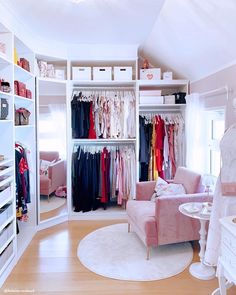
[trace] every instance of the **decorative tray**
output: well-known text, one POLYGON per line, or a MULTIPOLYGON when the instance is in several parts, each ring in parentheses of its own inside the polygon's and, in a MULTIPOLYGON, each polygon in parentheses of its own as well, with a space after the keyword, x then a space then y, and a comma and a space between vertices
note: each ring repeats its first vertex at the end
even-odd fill
POLYGON ((200 203, 199 205, 195 204, 188 204, 184 206, 184 210, 189 213, 196 213, 202 210, 202 206, 200 203))

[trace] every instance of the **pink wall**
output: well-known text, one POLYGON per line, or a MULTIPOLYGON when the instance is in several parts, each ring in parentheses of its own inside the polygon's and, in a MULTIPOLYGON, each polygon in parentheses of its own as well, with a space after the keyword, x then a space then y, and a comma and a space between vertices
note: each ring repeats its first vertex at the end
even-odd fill
POLYGON ((224 106, 226 110, 226 128, 230 126, 231 124, 236 123, 236 109, 233 108, 233 99, 236 99, 236 65, 233 65, 209 76, 197 81, 190 84, 190 93, 200 93, 212 90, 223 87, 223 86, 227 85, 230 90, 229 95, 229 100, 227 101, 226 97, 226 93, 209 96, 203 98, 205 102, 205 106, 208 108, 216 108, 220 106, 224 106))

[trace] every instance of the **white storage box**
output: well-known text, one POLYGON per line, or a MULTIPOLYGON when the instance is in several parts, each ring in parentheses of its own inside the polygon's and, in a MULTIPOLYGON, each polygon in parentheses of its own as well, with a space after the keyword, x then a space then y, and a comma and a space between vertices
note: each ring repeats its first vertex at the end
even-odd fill
POLYGON ((114 80, 119 81, 123 81, 128 80, 128 81, 132 80, 132 67, 114 67, 114 80))
POLYGON ((55 78, 61 80, 65 80, 65 69, 63 68, 55 68, 55 78))
POLYGON ((47 77, 50 78, 55 78, 55 69, 53 64, 47 64, 47 77))
POLYGON ((1 208, 0 209, 0 224, 3 224, 8 218, 8 214, 6 206, 5 206, 1 208))
POLYGON ((140 96, 140 104, 163 104, 164 102, 164 97, 162 96, 140 96))
POLYGON ((165 72, 163 74, 163 79, 166 80, 172 80, 173 78, 173 73, 169 71, 165 72))
POLYGON ((161 78, 161 69, 159 68, 152 68, 150 69, 141 69, 140 72, 140 79, 143 80, 160 80, 161 78))
POLYGON ((6 263, 11 256, 12 256, 13 252, 13 242, 11 242, 7 247, 0 255, 0 269, 3 268, 6 263))
POLYGON ((163 91, 160 90, 141 90, 140 92, 140 96, 161 96, 161 92, 163 91))
POLYGON ((175 104, 175 96, 173 95, 168 95, 164 97, 164 103, 167 104, 175 104))
POLYGON ((6 199, 11 196, 11 188, 9 185, 8 187, 4 187, 6 188, 2 187, 0 189, 0 202, 4 201, 6 199))
POLYGON ((6 204, 8 205, 7 210, 7 218, 11 218, 9 217, 13 216, 13 207, 12 203, 8 204, 10 203, 6 204))
POLYGON ((112 80, 112 68, 110 67, 93 67, 93 80, 110 80, 108 81, 112 80))
POLYGON ((40 77, 47 77, 47 62, 45 61, 39 60, 38 63, 39 73, 40 77))
POLYGON ((7 231, 7 239, 9 239, 13 236, 14 232, 14 223, 12 222, 6 227, 7 231))
POLYGON ((0 233, 0 248, 3 246, 8 239, 8 228, 4 228, 0 233))
POLYGON ((72 79, 75 80, 91 80, 91 67, 72 67, 72 79))

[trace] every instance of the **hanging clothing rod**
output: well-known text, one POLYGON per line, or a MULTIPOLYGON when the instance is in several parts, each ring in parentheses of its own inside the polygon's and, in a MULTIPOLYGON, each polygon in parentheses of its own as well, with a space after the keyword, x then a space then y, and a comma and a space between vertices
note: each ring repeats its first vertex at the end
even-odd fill
POLYGON ((95 145, 99 145, 104 146, 105 144, 112 145, 133 145, 135 143, 135 139, 125 139, 121 140, 107 139, 94 140, 88 139, 73 139, 74 146, 75 145, 86 145, 90 144, 95 145))
POLYGON ((219 88, 218 88, 208 91, 200 93, 199 95, 202 96, 206 97, 209 96, 213 96, 218 94, 222 94, 226 93, 227 95, 227 101, 229 97, 229 92, 233 90, 229 89, 227 85, 224 86, 219 88))
POLYGON ((143 110, 139 111, 139 114, 155 113, 157 114, 168 113, 181 113, 181 110, 179 109, 174 109, 170 110, 166 109, 167 110, 163 109, 161 110, 143 110))
POLYGON ((133 87, 116 87, 112 86, 108 87, 95 87, 92 86, 88 87, 74 87, 73 90, 89 90, 93 91, 96 90, 94 91, 99 90, 119 90, 117 91, 122 90, 135 90, 135 88, 133 87))

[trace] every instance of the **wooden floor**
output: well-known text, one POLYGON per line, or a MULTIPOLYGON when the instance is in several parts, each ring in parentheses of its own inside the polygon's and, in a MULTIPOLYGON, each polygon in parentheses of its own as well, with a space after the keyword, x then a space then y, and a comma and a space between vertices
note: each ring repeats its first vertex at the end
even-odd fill
MULTIPOLYGON (((3 292, 13 290, 12 294, 73 295, 163 295, 179 295, 210 295, 213 290, 217 287, 217 280, 204 281, 193 278, 189 273, 187 269, 179 275, 163 280, 148 282, 139 282, 123 281, 106 278, 92 273, 81 264, 77 257, 77 250, 78 242, 86 235, 97 228, 122 221, 70 221, 39 232, 37 234, 5 283, 0 292, 0 294, 8 294, 3 292)), ((198 250, 196 244, 194 251, 194 261, 198 260, 198 250)), ((236 295, 236 289, 232 288, 227 295, 236 295)))
POLYGON ((42 213, 40 213, 40 221, 42 221, 58 216, 62 215, 67 213, 67 203, 66 203, 60 207, 50 211, 42 213))

